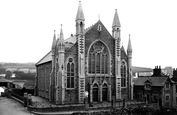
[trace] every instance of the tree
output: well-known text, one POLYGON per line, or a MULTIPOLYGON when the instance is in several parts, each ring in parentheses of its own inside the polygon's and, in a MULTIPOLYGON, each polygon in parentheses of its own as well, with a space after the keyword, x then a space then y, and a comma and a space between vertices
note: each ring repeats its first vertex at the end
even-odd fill
POLYGON ((6 72, 6 76, 5 77, 6 79, 10 79, 11 75, 12 77, 12 72, 8 70, 6 72))
POLYGON ((6 69, 4 68, 0 68, 0 74, 5 74, 6 73, 6 69))

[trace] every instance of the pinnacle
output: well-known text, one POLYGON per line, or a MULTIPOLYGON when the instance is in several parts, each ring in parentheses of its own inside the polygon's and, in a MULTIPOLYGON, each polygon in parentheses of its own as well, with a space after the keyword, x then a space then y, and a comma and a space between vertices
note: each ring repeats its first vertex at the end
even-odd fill
POLYGON ((84 21, 85 20, 84 15, 82 8, 81 1, 79 1, 79 5, 76 17, 76 21, 79 20, 83 20, 84 21))
POLYGON ((115 13, 113 22, 112 27, 120 27, 121 26, 120 23, 117 11, 117 9, 115 9, 115 13))

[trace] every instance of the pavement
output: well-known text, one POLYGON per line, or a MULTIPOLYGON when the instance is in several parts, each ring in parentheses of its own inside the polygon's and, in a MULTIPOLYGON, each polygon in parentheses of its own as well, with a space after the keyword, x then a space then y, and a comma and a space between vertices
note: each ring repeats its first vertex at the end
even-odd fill
POLYGON ((32 113, 20 103, 17 101, 16 100, 5 97, 0 97, 0 115, 34 115, 36 114, 32 113))
MULTIPOLYGON (((69 115, 76 112, 87 112, 85 111, 67 111, 51 112, 42 112, 30 111, 17 101, 16 100, 5 97, 0 97, 0 115, 69 115)), ((105 109, 98 109, 96 108, 102 107, 106 107, 111 106, 111 103, 105 102, 104 103, 96 104, 95 103, 93 107, 89 107, 89 110, 87 111, 91 112, 102 111, 106 111, 110 110, 109 108, 105 109)), ((32 100, 36 102, 49 103, 44 105, 49 106, 47 105, 52 103, 47 102, 49 101, 48 100, 40 97, 34 96, 32 96, 32 100)), ((118 103, 120 102, 116 103, 116 108, 120 108, 122 105, 121 101, 120 103, 118 103)), ((127 104, 133 103, 135 102, 127 102, 127 104)), ((51 104, 53 105, 56 106, 57 106, 57 105, 51 104)), ((58 105, 58 106, 62 106, 60 105, 58 105)))
MULTIPOLYGON (((46 99, 36 96, 32 96, 32 101, 37 103, 36 104, 37 106, 41 106, 46 107, 51 106, 60 106, 62 105, 58 105, 52 104, 46 99)), ((41 112, 31 111, 31 113, 38 115, 71 115, 72 113, 79 112, 85 112, 83 111, 67 111, 51 112, 41 112)), ((89 107, 89 110, 87 111, 94 112, 102 110, 100 111, 106 111, 110 110, 109 108, 105 109, 96 109, 99 108, 106 107, 110 107, 112 106, 110 102, 104 102, 102 103, 96 104, 95 103, 93 107, 89 107)), ((115 103, 116 108, 121 108, 123 106, 123 102, 119 102, 115 103)), ((142 102, 138 102, 128 101, 130 102, 126 102, 126 104, 130 105, 139 104, 142 102)))

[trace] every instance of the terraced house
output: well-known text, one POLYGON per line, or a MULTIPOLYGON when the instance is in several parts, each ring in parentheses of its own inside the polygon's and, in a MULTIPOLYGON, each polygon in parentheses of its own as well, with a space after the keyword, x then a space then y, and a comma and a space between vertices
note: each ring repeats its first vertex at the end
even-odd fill
POLYGON ((115 14, 113 19, 112 28, 112 34, 110 34, 106 28, 100 20, 91 26, 85 29, 85 25, 86 21, 84 17, 84 13, 80 1, 75 21, 76 25, 76 31, 75 35, 70 35, 72 36, 64 40, 62 27, 60 32, 60 36, 56 37, 55 32, 54 34, 52 46, 51 51, 44 56, 40 61, 36 63, 37 71, 35 91, 36 95, 43 97, 56 104, 62 104, 83 103, 85 96, 85 92, 88 92, 88 101, 97 103, 107 101, 105 102, 111 101, 113 96, 117 99, 133 99, 132 74, 131 70, 132 64, 132 52, 131 41, 129 37, 127 52, 124 47, 120 45, 121 39, 121 26, 118 15, 117 10, 115 10, 115 14))

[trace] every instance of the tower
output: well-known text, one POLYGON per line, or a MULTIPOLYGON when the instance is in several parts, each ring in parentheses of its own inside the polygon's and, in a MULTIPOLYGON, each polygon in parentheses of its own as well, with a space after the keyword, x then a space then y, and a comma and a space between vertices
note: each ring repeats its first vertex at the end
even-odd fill
POLYGON ((132 73, 132 49, 130 35, 129 36, 129 40, 127 49, 128 63, 128 69, 129 73, 128 78, 128 95, 129 99, 133 99, 133 86, 132 82, 133 78, 132 73))
POLYGON ((85 40, 84 31, 85 21, 84 14, 82 9, 81 2, 79 2, 79 5, 76 18, 76 34, 78 46, 78 52, 77 50, 78 58, 78 79, 79 83, 78 92, 79 98, 78 96, 79 103, 83 103, 84 99, 85 87, 85 40))
POLYGON ((64 89, 65 87, 64 82, 65 84, 64 79, 64 61, 65 45, 64 38, 63 34, 62 25, 61 26, 60 35, 57 41, 57 54, 59 54, 55 57, 57 57, 56 64, 56 85, 55 89, 56 91, 55 95, 56 99, 56 104, 64 104, 64 99, 65 89, 64 89))
POLYGON ((115 73, 116 85, 115 83, 116 89, 116 99, 121 99, 121 73, 120 75, 121 68, 120 70, 121 64, 121 60, 120 53, 121 55, 120 50, 120 40, 121 42, 120 33, 121 27, 117 11, 117 10, 116 8, 114 18, 112 26, 112 35, 115 40, 115 45, 114 43, 115 47, 115 73))
POLYGON ((53 82, 54 82, 55 74, 55 63, 56 49, 56 38, 55 31, 54 29, 54 33, 52 46, 51 50, 52 54, 52 69, 50 74, 50 78, 49 91, 49 101, 54 101, 54 94, 53 96, 54 92, 54 86, 55 86, 53 82))

